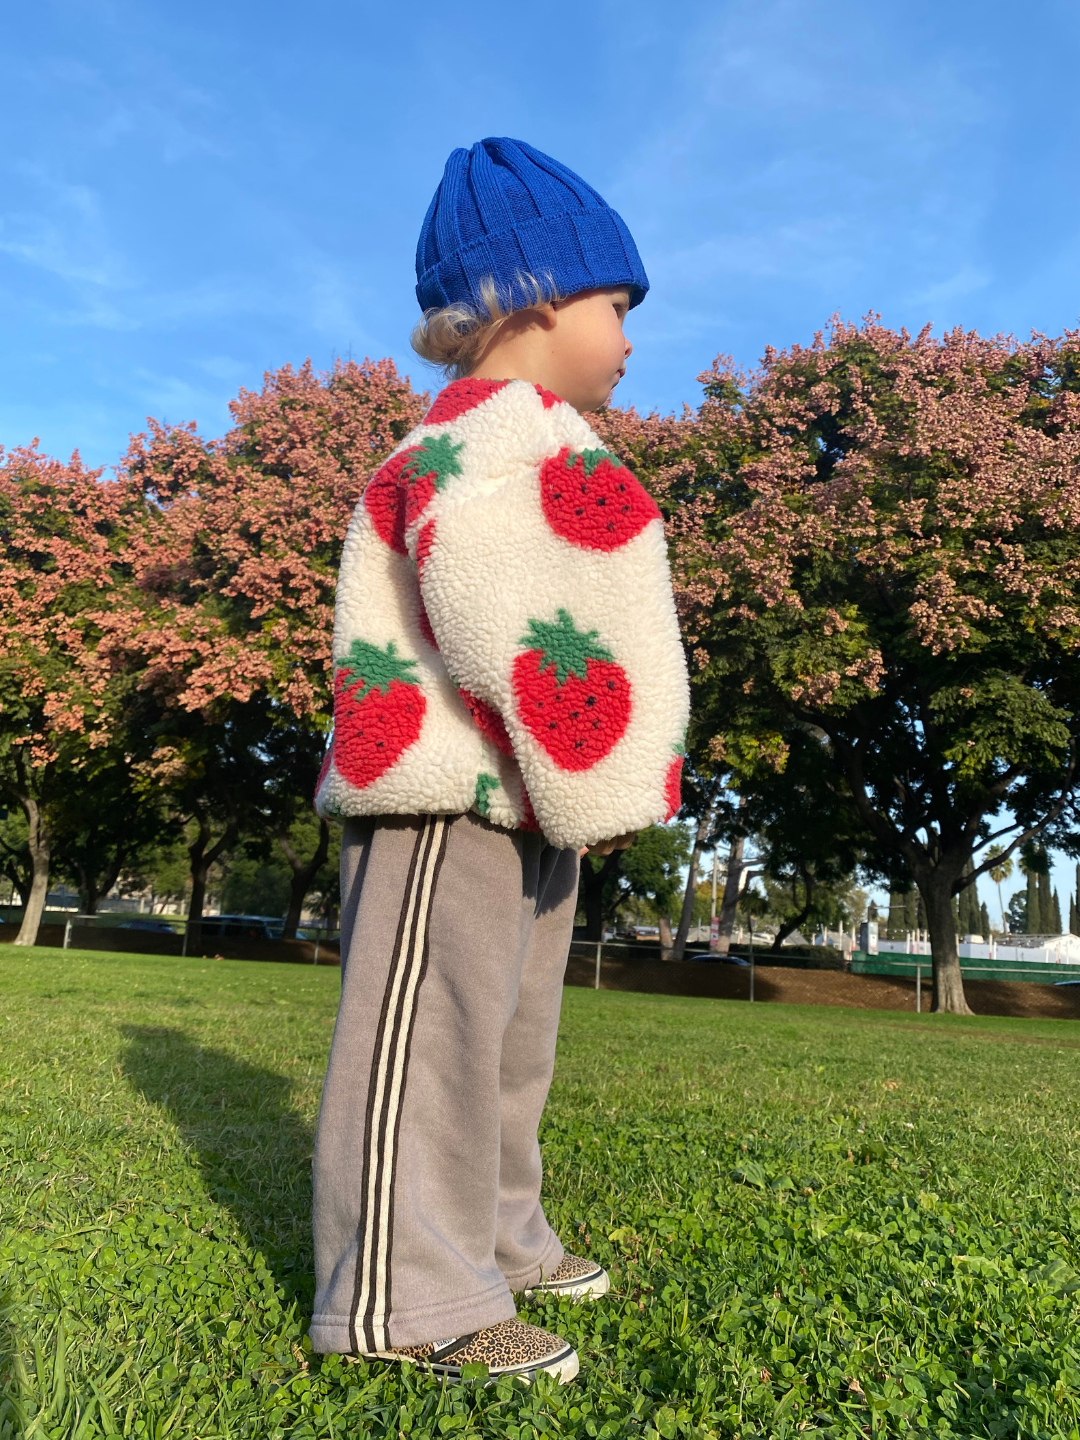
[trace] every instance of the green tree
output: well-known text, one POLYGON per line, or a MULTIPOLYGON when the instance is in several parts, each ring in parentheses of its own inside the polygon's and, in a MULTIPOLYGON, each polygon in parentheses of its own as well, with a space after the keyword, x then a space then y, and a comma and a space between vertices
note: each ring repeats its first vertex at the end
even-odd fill
POLYGON ((14 884, 20 874, 29 878, 16 945, 35 944, 49 886, 57 811, 93 772, 99 756, 123 729, 137 678, 123 647, 126 638, 138 624, 139 609, 132 574, 134 545, 147 516, 143 495, 126 477, 104 480, 99 472, 84 469, 76 454, 67 465, 51 460, 33 448, 14 451, 0 462, 0 797, 24 816, 26 849, 5 852, 14 884))
POLYGON ((743 769, 739 784, 747 790, 741 820, 754 834, 769 914, 778 924, 772 947, 777 952, 791 933, 818 925, 839 924, 846 915, 845 900, 852 890, 852 876, 863 860, 866 845, 871 839, 854 810, 841 778, 830 776, 822 783, 819 738, 809 733, 794 734, 780 765, 764 755, 743 769))
POLYGON ((1038 881, 1038 874, 1033 871, 1027 874, 1027 885, 1024 903, 1025 933, 1032 934, 1043 933, 1038 881))
POLYGON ((998 844, 988 847, 985 858, 991 862, 990 866, 987 872, 991 881, 995 884, 998 894, 1002 928, 1002 933, 1008 933, 1008 928, 1006 920, 1006 912, 1001 889, 1003 882, 1011 876, 1013 869, 1013 863, 1012 859, 1004 855, 1002 847, 998 844))
POLYGON ((671 916, 683 889, 682 872, 690 857, 691 843, 685 827, 677 823, 665 826, 653 825, 640 832, 632 846, 623 853, 622 874, 625 896, 647 901, 655 911, 659 926, 662 957, 669 958, 672 946, 671 916))
POLYGON ((143 856, 177 832, 157 794, 140 784, 133 767, 128 738, 123 732, 111 746, 91 751, 75 782, 60 789, 50 810, 54 868, 78 887, 81 912, 94 915, 100 900, 107 895, 124 873, 139 868, 143 856))
POLYGON ((913 339, 870 320, 860 327, 838 324, 809 348, 770 354, 749 385, 720 363, 712 370, 696 425, 700 448, 681 435, 670 481, 658 464, 653 489, 675 520, 676 571, 688 643, 699 661, 692 676, 698 722, 722 760, 752 741, 781 753, 799 733, 820 736, 821 775, 844 782, 859 821, 873 835, 874 859, 889 880, 915 882, 925 905, 934 959, 934 1009, 967 1014, 951 901, 993 863, 970 865, 973 855, 998 839, 1008 855, 1030 840, 1072 848, 1080 715, 1080 530, 1074 522, 1076 453, 1080 439, 1080 334, 1022 343, 953 332, 938 340, 926 330, 913 339))

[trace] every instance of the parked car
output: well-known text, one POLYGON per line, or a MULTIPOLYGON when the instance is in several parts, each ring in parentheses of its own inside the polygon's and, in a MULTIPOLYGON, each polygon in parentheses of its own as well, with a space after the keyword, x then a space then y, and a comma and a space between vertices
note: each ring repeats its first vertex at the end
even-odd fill
POLYGON ((218 937, 228 938, 273 939, 280 938, 284 923, 280 918, 272 917, 244 915, 217 915, 203 917, 200 923, 201 936, 205 938, 218 937))
POLYGON ((179 933, 178 927, 162 919, 148 916, 146 917, 136 917, 121 922, 116 928, 127 930, 134 930, 147 932, 175 934, 179 933))

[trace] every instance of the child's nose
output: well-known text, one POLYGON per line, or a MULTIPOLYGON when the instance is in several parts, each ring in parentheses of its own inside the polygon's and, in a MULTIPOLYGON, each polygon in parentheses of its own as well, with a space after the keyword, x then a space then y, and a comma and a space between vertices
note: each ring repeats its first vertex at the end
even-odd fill
POLYGON ((632 352, 633 347, 630 341, 626 338, 625 342, 624 355, 624 359, 628 358, 632 352))

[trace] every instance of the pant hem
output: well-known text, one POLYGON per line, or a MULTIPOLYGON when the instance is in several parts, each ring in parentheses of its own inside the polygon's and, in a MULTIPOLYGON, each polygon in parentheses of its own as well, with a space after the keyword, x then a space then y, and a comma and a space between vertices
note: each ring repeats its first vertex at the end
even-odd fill
POLYGON ((543 1276, 551 1274, 561 1261, 566 1252, 558 1236, 552 1231, 547 1245, 538 1260, 526 1269, 516 1274, 504 1274, 509 1289, 514 1293, 520 1293, 531 1285, 540 1281, 543 1276))
MULTIPOLYGON (((467 1334, 515 1317, 516 1307, 506 1284, 501 1281, 481 1294, 466 1300, 458 1299, 435 1306, 420 1307, 393 1314, 388 1325, 391 1347, 422 1345, 434 1341, 467 1334)), ((344 1317, 316 1317, 308 1328, 313 1351, 322 1354, 345 1354, 356 1353, 351 1341, 349 1320, 344 1317)))

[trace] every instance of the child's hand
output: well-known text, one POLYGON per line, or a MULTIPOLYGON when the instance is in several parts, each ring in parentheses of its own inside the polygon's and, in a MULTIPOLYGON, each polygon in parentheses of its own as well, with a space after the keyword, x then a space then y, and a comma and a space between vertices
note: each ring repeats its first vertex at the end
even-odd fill
POLYGON ((589 853, 606 856, 617 850, 624 850, 630 847, 635 841, 637 832, 629 832, 582 848, 579 854, 589 853))

